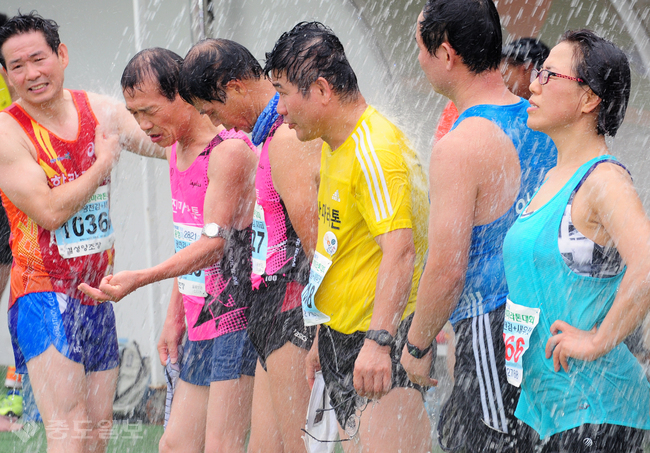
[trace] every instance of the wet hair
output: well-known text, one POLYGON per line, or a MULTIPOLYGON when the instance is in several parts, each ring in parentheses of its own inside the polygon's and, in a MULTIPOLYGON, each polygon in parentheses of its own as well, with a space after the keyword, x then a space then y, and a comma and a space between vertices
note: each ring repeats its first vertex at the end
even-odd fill
POLYGON ((4 26, 4 25, 8 20, 8 16, 6 14, 0 13, 0 27, 4 26))
POLYGON ((186 56, 181 71, 179 93, 186 102, 193 103, 198 100, 209 101, 217 101, 225 104, 227 95, 225 90, 227 83, 233 80, 257 80, 261 78, 263 73, 261 65, 246 47, 236 42, 225 39, 205 39, 193 46, 186 56))
POLYGON ((143 50, 136 54, 128 63, 123 72, 121 79, 121 84, 122 90, 132 94, 135 90, 140 88, 146 81, 153 81, 157 83, 160 93, 170 101, 174 101, 178 92, 179 86, 180 71, 183 63, 183 58, 172 51, 157 47, 143 50))
POLYGON ((517 40, 504 47, 502 51, 502 57, 512 64, 520 65, 531 62, 535 68, 541 68, 543 64, 550 52, 550 50, 548 46, 539 40, 531 37, 525 37, 517 40))
POLYGON ((430 54, 435 55, 437 50, 444 42, 448 42, 471 72, 478 74, 498 68, 501 61, 502 39, 501 25, 498 13, 492 0, 428 0, 423 9, 423 18, 418 24, 421 37, 424 44, 430 54))
POLYGON ((356 75, 346 57, 343 45, 330 28, 319 22, 300 22, 288 32, 283 33, 274 46, 271 52, 266 53, 266 61, 264 72, 267 76, 272 73, 285 76, 290 83, 297 86, 306 96, 309 92, 309 88, 319 77, 323 77, 329 84, 342 101, 350 101, 356 99, 360 93, 356 75))
POLYGON ((597 124, 597 134, 615 136, 624 118, 629 100, 631 85, 631 75, 628 59, 621 49, 611 42, 598 36, 590 30, 583 29, 576 31, 566 31, 559 41, 574 44, 573 67, 575 75, 583 80, 582 85, 587 85, 601 100, 597 124))
MULTIPOLYGON (((41 32, 49 46, 56 55, 58 55, 58 49, 61 42, 58 32, 59 26, 54 20, 49 19, 45 19, 35 11, 25 14, 20 13, 8 20, 5 24, 0 27, 0 50, 8 39, 15 36, 32 32, 41 32)), ((6 70, 6 63, 2 52, 0 52, 0 63, 6 70)))

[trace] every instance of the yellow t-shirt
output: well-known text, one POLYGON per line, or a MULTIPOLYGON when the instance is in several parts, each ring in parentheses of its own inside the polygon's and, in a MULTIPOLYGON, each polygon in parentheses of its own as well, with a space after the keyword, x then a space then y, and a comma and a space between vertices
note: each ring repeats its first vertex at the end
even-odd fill
POLYGON ((9 90, 2 76, 0 76, 0 111, 11 105, 12 101, 9 90))
POLYGON ((316 307, 331 318, 326 324, 336 331, 346 334, 368 330, 374 306, 375 292, 382 252, 374 237, 402 228, 412 228, 416 252, 416 259, 409 301, 401 319, 414 312, 417 292, 427 247, 428 203, 426 178, 418 158, 402 132, 374 109, 369 106, 356 124, 353 134, 334 152, 327 144, 323 144, 320 174, 321 178, 318 196, 319 210, 318 241, 316 251, 333 261, 315 296, 316 307), (325 241, 334 237, 338 245, 332 256, 326 250, 325 241))

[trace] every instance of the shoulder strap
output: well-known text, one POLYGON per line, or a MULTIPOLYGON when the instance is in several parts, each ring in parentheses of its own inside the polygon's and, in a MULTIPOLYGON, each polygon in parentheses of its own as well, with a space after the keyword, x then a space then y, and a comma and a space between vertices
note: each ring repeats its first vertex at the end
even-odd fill
POLYGON ((583 177, 580 180, 575 187, 572 192, 571 197, 577 192, 586 180, 590 174, 594 171, 597 166, 603 163, 611 163, 619 166, 625 170, 631 177, 631 174, 627 168, 621 163, 617 160, 612 158, 604 158, 606 159, 599 160, 593 163, 591 167, 587 170, 583 177))
POLYGON ((215 136, 208 145, 205 149, 204 151, 199 154, 199 157, 204 156, 209 156, 212 150, 217 146, 224 141, 224 139, 221 135, 221 133, 215 136))

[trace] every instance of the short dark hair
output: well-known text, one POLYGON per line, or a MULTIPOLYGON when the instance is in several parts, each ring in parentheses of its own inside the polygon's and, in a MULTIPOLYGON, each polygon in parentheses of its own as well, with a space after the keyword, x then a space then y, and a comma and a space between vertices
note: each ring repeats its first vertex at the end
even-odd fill
POLYGON ((601 100, 600 109, 598 113, 597 131, 599 135, 606 135, 615 136, 624 118, 629 100, 631 85, 631 74, 628 60, 623 51, 611 42, 598 36, 591 30, 582 29, 577 31, 566 31, 559 42, 568 42, 575 45, 573 60, 573 66, 576 76, 584 80, 583 85, 587 85, 601 100))
POLYGON ((2 13, 0 13, 0 27, 4 26, 4 25, 8 20, 8 16, 6 14, 2 13))
POLYGON ((526 63, 531 62, 535 68, 541 68, 543 64, 550 52, 550 50, 548 46, 538 39, 530 37, 525 37, 514 41, 511 43, 503 47, 502 56, 504 58, 510 63, 521 65, 526 63))
POLYGON ((289 82, 297 86, 305 95, 313 82, 322 77, 332 86, 332 90, 343 100, 354 100, 360 93, 356 76, 346 56, 343 45, 330 28, 319 22, 299 22, 291 31, 283 33, 274 46, 273 50, 266 54, 266 62, 264 71, 267 76, 272 72, 285 75, 289 82))
POLYGON ((179 90, 181 96, 187 103, 193 103, 197 100, 210 101, 218 101, 225 104, 226 96, 225 86, 232 80, 241 80, 260 79, 263 73, 261 65, 246 47, 236 42, 225 39, 206 39, 199 42, 191 48, 185 58, 181 71, 179 90))
POLYGON ((456 52, 470 71, 477 74, 498 68, 501 60, 502 34, 499 16, 495 6, 492 0, 428 0, 423 10, 423 18, 419 25, 419 29, 422 40, 429 53, 433 56, 442 43, 447 42, 456 52))
POLYGON ((1 51, 2 46, 10 38, 22 34, 33 32, 42 32, 47 43, 54 53, 58 55, 58 49, 61 42, 58 31, 59 27, 55 21, 50 19, 45 19, 35 11, 25 14, 20 13, 8 20, 5 24, 0 27, 0 63, 6 70, 6 63, 1 51))
POLYGON ((148 80, 156 82, 161 94, 171 101, 175 100, 179 87, 180 72, 183 62, 183 58, 170 50, 157 47, 143 50, 136 54, 128 63, 123 72, 121 79, 121 84, 122 90, 131 94, 148 80))

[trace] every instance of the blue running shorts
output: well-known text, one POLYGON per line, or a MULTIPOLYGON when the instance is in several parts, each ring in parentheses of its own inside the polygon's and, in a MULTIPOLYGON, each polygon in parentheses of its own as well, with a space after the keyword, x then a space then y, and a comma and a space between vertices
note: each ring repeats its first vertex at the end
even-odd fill
POLYGON ((257 354, 245 330, 225 334, 209 340, 191 341, 186 342, 180 377, 184 381, 194 385, 209 386, 211 382, 237 379, 242 375, 254 376, 257 358, 257 354))
POLYGON ((9 310, 8 319, 17 372, 21 374, 27 373, 26 362, 41 354, 52 345, 63 355, 73 361, 84 365, 86 373, 109 370, 119 366, 119 355, 114 313, 111 303, 102 303, 95 306, 83 305, 76 299, 61 293, 49 292, 39 292, 25 295, 19 298, 9 310))

